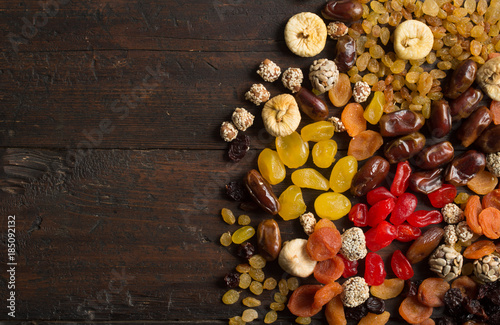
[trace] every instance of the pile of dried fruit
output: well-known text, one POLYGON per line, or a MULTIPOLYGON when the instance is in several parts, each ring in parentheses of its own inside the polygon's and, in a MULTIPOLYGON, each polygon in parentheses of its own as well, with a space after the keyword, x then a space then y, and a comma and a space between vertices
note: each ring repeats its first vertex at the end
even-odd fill
MULTIPOLYGON (((500 324, 500 250, 495 240, 500 239, 500 192, 497 188, 500 166, 500 56, 493 52, 500 51, 500 0, 424 0, 387 0, 378 2, 366 0, 337 0, 325 4, 321 13, 329 24, 316 14, 304 12, 290 18, 285 28, 285 40, 292 53, 310 58, 321 53, 329 36, 336 41, 337 54, 334 59, 320 58, 312 62, 308 75, 312 90, 303 85, 302 69, 290 67, 282 73, 277 64, 267 59, 261 63, 257 72, 266 83, 280 79, 291 93, 272 96, 263 84, 253 84, 244 97, 258 106, 265 103, 260 114, 267 132, 275 137, 276 151, 266 147, 258 156, 258 169, 249 170, 242 182, 234 181, 225 186, 229 197, 241 202, 244 209, 256 207, 287 222, 300 222, 305 232, 282 243, 279 223, 273 219, 261 220, 256 230, 247 214, 238 216, 239 230, 222 234, 220 241, 223 246, 238 245, 238 255, 246 260, 223 278, 230 290, 221 297, 226 305, 240 301, 240 289, 248 289, 255 297, 278 288, 266 314, 261 316, 255 309, 262 301, 250 296, 241 300, 249 309, 229 320, 229 324, 242 324, 258 319, 271 324, 286 307, 299 324, 308 324, 323 308, 328 324, 345 324, 350 319, 363 324, 385 324, 392 317, 413 324, 434 324, 433 314, 438 324, 457 324, 465 321, 500 324), (395 278, 388 279, 383 258, 376 252, 394 243, 413 242, 407 247, 401 244, 391 252, 390 265, 395 278), (333 134, 345 131, 351 137, 346 155, 336 161, 337 147, 333 134), (415 264, 425 260, 435 276, 419 282, 413 281, 415 264), (275 260, 286 274, 280 281, 265 276, 264 267, 275 260), (307 189, 322 191, 314 200, 314 214, 308 211, 302 191, 307 189), (291 184, 278 197, 271 187, 284 181, 291 168, 291 184), (353 227, 339 231, 333 221, 347 215, 353 227), (400 298, 399 312, 385 310, 385 300, 400 298), (340 116, 332 116, 324 97, 341 110, 340 116), (455 156, 454 137, 460 141, 461 149, 475 147, 455 156), (311 154, 314 167, 305 167, 311 154), (363 277, 357 271, 361 262, 364 267, 363 277), (309 278, 301 286, 298 278, 309 278)), ((249 137, 242 133, 253 124, 254 115, 243 108, 236 108, 230 121, 222 123, 220 135, 229 143, 229 159, 240 161, 249 149, 249 137)), ((237 220, 230 210, 224 208, 221 213, 224 221, 232 226, 237 220)))

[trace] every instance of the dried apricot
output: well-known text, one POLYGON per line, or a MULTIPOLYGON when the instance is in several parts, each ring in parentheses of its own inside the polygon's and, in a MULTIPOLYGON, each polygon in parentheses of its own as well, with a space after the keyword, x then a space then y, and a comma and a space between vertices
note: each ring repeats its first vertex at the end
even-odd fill
POLYGON ((493 123, 496 125, 500 124, 500 102, 498 101, 492 100, 491 104, 490 105, 490 114, 493 120, 493 123))
POLYGON ((421 283, 418 289, 417 297, 419 302, 429 307, 439 307, 444 306, 444 296, 446 292, 451 288, 448 282, 441 278, 427 278, 421 283))
POLYGON ((380 133, 370 130, 366 130, 359 133, 351 139, 348 149, 348 155, 352 156, 359 161, 364 160, 373 156, 376 151, 381 147, 383 143, 383 139, 380 133))
POLYGON ((313 308, 321 308, 326 304, 334 297, 340 294, 343 290, 342 286, 338 283, 336 282, 332 282, 324 286, 315 293, 314 299, 313 308))
POLYGON ((398 296, 403 290, 405 281, 401 279, 397 278, 390 279, 385 279, 381 285, 375 286, 370 286, 370 293, 374 296, 385 300, 394 298, 398 296))
POLYGON ((322 218, 316 223, 314 227, 314 231, 316 231, 318 229, 326 227, 337 229, 335 225, 330 219, 322 218))
POLYGON ((496 239, 500 238, 500 210, 492 207, 487 208, 482 210, 478 217, 478 221, 481 228, 485 236, 491 239, 496 239))
POLYGON ((328 324, 329 325, 346 325, 347 321, 345 316, 344 307, 341 299, 339 295, 337 296, 336 296, 327 303, 325 309, 325 313, 328 324))
POLYGON ((497 209, 500 209, 500 189, 496 189, 485 195, 482 200, 482 207, 485 208, 489 207, 493 207, 497 209))
POLYGON ((476 299, 478 291, 478 285, 473 279, 468 276, 464 275, 462 275, 453 281, 451 285, 451 288, 456 288, 460 289, 463 295, 468 297, 471 299, 476 299))
POLYGON ((492 241, 488 240, 481 240, 473 243, 469 246, 467 247, 463 253, 463 257, 470 259, 479 259, 494 252, 496 247, 494 243, 492 241))
POLYGON ((318 261, 322 261, 333 258, 339 251, 341 247, 341 236, 338 230, 330 227, 324 227, 316 230, 310 235, 308 239, 306 248, 308 253, 313 260, 318 261))
POLYGON ((467 224, 471 229, 475 233, 479 235, 484 234, 479 223, 478 218, 479 215, 482 210, 482 207, 480 197, 475 195, 469 197, 464 210, 464 214, 466 219, 467 224))
POLYGON ((358 322, 358 325, 382 325, 386 324, 389 320, 391 314, 387 311, 382 312, 384 313, 378 314, 370 313, 370 312, 365 316, 358 322))
POLYGON ((417 324, 422 322, 429 318, 432 314, 434 308, 421 304, 415 296, 409 296, 404 299, 401 304, 399 308, 399 312, 402 318, 409 323, 413 324, 417 324))
POLYGON ((358 103, 348 103, 343 110, 341 116, 341 120, 344 125, 349 136, 353 137, 357 135, 361 132, 366 130, 366 121, 363 115, 364 111, 363 107, 358 103))
POLYGON ((433 319, 429 318, 427 319, 417 325, 435 325, 435 321, 433 319))
POLYGON ((467 187, 475 193, 480 195, 484 195, 489 193, 494 190, 498 183, 498 178, 494 175, 488 171, 484 170, 479 172, 471 179, 467 183, 467 187))
POLYGON ((340 73, 337 81, 331 89, 329 90, 328 95, 330 100, 335 107, 342 107, 346 105, 349 101, 352 96, 352 91, 351 84, 348 74, 340 73))
POLYGON ((318 313, 322 308, 322 307, 317 308, 313 307, 314 303, 315 293, 323 287, 322 285, 302 285, 293 292, 289 299, 287 306, 290 312, 294 315, 300 317, 310 317, 318 313))
POLYGON ((340 278, 344 271, 345 266, 342 258, 337 255, 331 259, 323 261, 317 263, 314 269, 314 277, 317 281, 321 283, 326 284, 330 283, 340 278))

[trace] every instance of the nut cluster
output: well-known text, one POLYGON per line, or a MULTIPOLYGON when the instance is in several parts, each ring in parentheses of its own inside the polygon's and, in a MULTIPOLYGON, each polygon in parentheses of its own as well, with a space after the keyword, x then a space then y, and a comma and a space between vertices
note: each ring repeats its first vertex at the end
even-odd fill
POLYGON ((316 220, 313 214, 314 213, 309 212, 301 215, 299 219, 304 231, 307 235, 311 235, 314 231, 314 228, 316 224, 316 220))
POLYGON ((300 90, 302 82, 303 82, 303 74, 301 69, 299 68, 289 68, 283 72, 282 79, 283 85, 294 93, 300 90))
POLYGON ((499 266, 500 262, 500 258, 494 255, 487 255, 479 259, 474 262, 474 273, 478 279, 484 282, 493 282, 498 280, 500 276, 500 268, 499 266))
POLYGON ((500 177, 500 152, 495 152, 497 153, 493 153, 487 154, 486 159, 486 166, 489 171, 494 175, 497 177, 500 177))
POLYGON ((471 239, 473 236, 474 235, 472 231, 468 225, 466 221, 460 221, 456 226, 456 233, 458 240, 462 241, 460 242, 465 242, 471 239))
POLYGON ((464 218, 464 214, 460 207, 454 203, 447 203, 441 210, 441 212, 443 216, 444 221, 449 224, 455 224, 461 222, 464 218))
POLYGON ((276 81, 279 77, 281 73, 281 69, 280 68, 277 64, 272 61, 268 59, 265 59, 264 61, 260 63, 259 68, 257 72, 264 80, 268 82, 272 82, 276 81))
POLYGON ((356 307, 364 303, 369 297, 369 287, 363 277, 353 277, 350 278, 342 284, 343 290, 341 294, 341 299, 345 307, 356 307))
POLYGON ((362 229, 357 227, 353 227, 348 229, 341 235, 342 239, 342 244, 340 252, 347 260, 352 261, 362 259, 367 255, 366 241, 365 236, 362 229))
POLYGON ((310 68, 309 78, 314 88, 321 93, 323 93, 331 89, 338 80, 339 72, 336 65, 334 61, 326 59, 320 59, 314 61, 310 68))
POLYGON ((340 118, 333 116, 329 118, 328 117, 328 122, 329 120, 333 124, 335 128, 335 132, 342 132, 346 131, 346 129, 343 123, 340 118))
POLYGON ((245 99, 250 101, 256 105, 259 106, 260 104, 268 101, 270 97, 270 93, 265 87, 263 84, 253 84, 250 89, 250 90, 245 93, 245 99))
POLYGON ((456 226, 454 225, 448 225, 444 227, 444 235, 443 237, 446 244, 450 245, 454 245, 458 240, 458 238, 456 232, 456 226))
POLYGON ((450 245, 440 245, 433 253, 430 257, 429 260, 430 269, 436 273, 440 277, 447 281, 457 278, 461 273, 462 268, 463 264, 463 256, 458 252, 450 245))
POLYGON ((243 108, 236 108, 232 115, 232 121, 235 126, 241 131, 245 131, 248 128, 253 125, 254 117, 250 112, 243 108))
POLYGON ((232 122, 226 121, 222 123, 220 130, 220 134, 224 141, 229 142, 233 141, 237 136, 238 134, 238 130, 235 125, 232 122))
POLYGON ((327 27, 327 32, 329 36, 333 39, 337 39, 347 34, 348 30, 348 28, 344 23, 340 22, 330 22, 328 26, 327 27))
POLYGON ((367 82, 363 81, 357 81, 354 86, 353 89, 353 98, 357 103, 361 103, 366 101, 370 95, 371 93, 371 88, 367 82))

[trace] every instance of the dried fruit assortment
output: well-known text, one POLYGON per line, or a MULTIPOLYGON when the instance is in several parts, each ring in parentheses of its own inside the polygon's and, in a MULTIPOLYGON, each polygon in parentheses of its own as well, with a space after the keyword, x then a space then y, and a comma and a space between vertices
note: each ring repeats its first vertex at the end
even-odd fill
POLYGON ((287 309, 299 324, 308 324, 323 314, 329 324, 385 324, 393 319, 414 324, 500 324, 500 192, 497 188, 500 166, 500 53, 500 15, 500 0, 332 0, 323 5, 320 16, 307 11, 290 17, 284 29, 286 45, 295 55, 312 58, 308 70, 290 66, 282 74, 279 65, 268 59, 261 62, 257 73, 267 84, 280 79, 286 92, 272 95, 266 84, 254 83, 243 97, 257 106, 263 104, 263 110, 255 115, 245 108, 235 108, 231 120, 222 123, 219 134, 229 145, 228 157, 235 163, 244 158, 252 142, 246 132, 254 123, 255 116, 260 115, 267 133, 275 137, 275 147, 262 149, 257 160, 258 169, 249 170, 242 180, 226 184, 225 192, 245 210, 258 210, 273 217, 254 224, 247 212, 236 217, 230 209, 223 208, 220 215, 231 231, 222 232, 219 241, 227 250, 236 245, 236 255, 244 260, 223 278, 228 289, 221 297, 223 304, 233 305, 239 302, 245 307, 240 316, 229 318, 229 324, 243 324, 257 320, 269 324, 277 321, 281 312, 287 309), (267 275, 269 263, 278 264, 285 273, 279 281, 267 275), (328 42, 335 42, 335 57, 318 57, 328 42), (299 234, 279 229, 286 222, 303 229, 299 234), (386 300, 397 299, 398 310, 386 310, 386 300), (436 275, 419 281, 425 268, 436 275), (348 141, 335 134, 347 132, 348 141), (263 302, 269 303, 263 313, 263 302), (270 298, 261 296, 270 291, 270 298))

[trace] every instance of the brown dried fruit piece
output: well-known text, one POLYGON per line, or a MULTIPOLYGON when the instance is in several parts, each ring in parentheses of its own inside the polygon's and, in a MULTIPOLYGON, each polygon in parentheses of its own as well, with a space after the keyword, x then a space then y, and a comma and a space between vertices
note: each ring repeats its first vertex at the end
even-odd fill
POLYGON ((492 241, 488 240, 481 240, 473 243, 469 246, 467 247, 463 253, 463 257, 470 259, 479 259, 494 252, 496 247, 494 243, 492 241))
POLYGON ((432 314, 434 308, 423 305, 419 302, 416 296, 409 296, 404 299, 401 304, 399 308, 399 312, 402 318, 409 323, 413 324, 417 324, 422 322, 429 318, 432 314))
POLYGON ((419 302, 429 307, 439 307, 444 306, 444 296, 446 292, 451 288, 448 282, 441 278, 427 278, 420 284, 417 295, 419 302))
POLYGON ((374 296, 378 298, 386 300, 394 298, 400 295, 404 288, 404 280, 397 278, 391 279, 385 279, 381 285, 375 286, 370 286, 370 293, 374 296))
POLYGON ((481 228, 485 236, 491 239, 496 239, 500 238, 500 210, 492 207, 487 208, 482 210, 478 217, 478 221, 481 228))
POLYGON ((342 107, 346 105, 349 101, 352 96, 352 91, 351 84, 348 74, 340 73, 337 81, 332 88, 328 91, 328 95, 330 100, 335 107, 342 107))
POLYGON ((437 246, 439 245, 440 241, 444 234, 444 230, 439 227, 431 227, 419 237, 415 240, 408 250, 406 254, 407 259, 408 259, 412 265, 421 261, 432 253, 437 246))
POLYGON ((358 325, 382 325, 386 324, 389 320, 391 314, 387 311, 382 312, 384 313, 378 314, 370 313, 370 312, 365 316, 358 322, 358 325))
POLYGON ((345 316, 344 307, 341 299, 339 295, 337 295, 331 300, 327 303, 325 309, 325 313, 328 324, 329 325, 346 325, 347 321, 345 316))
POLYGON ((473 279, 468 276, 463 275, 454 280, 451 285, 451 288, 456 288, 460 289, 463 295, 468 297, 472 299, 476 299, 478 290, 478 285, 473 279))
POLYGON ((376 151, 381 147, 383 143, 383 139, 381 135, 377 132, 371 130, 367 130, 361 132, 357 135, 351 139, 348 149, 348 155, 352 156, 359 161, 364 160, 373 156, 376 151))
POLYGON ((496 189, 485 195, 482 200, 482 207, 484 208, 493 207, 497 209, 500 209, 500 189, 496 189))
POLYGON ((363 107, 358 103, 350 103, 342 110, 341 120, 344 125, 349 136, 353 137, 366 130, 366 121, 363 115, 364 111, 363 107))
POLYGON ((478 195, 474 195, 469 197, 464 210, 464 214, 466 219, 467 224, 471 229, 475 233, 479 235, 484 234, 479 223, 478 217, 482 209, 481 201, 478 195))

